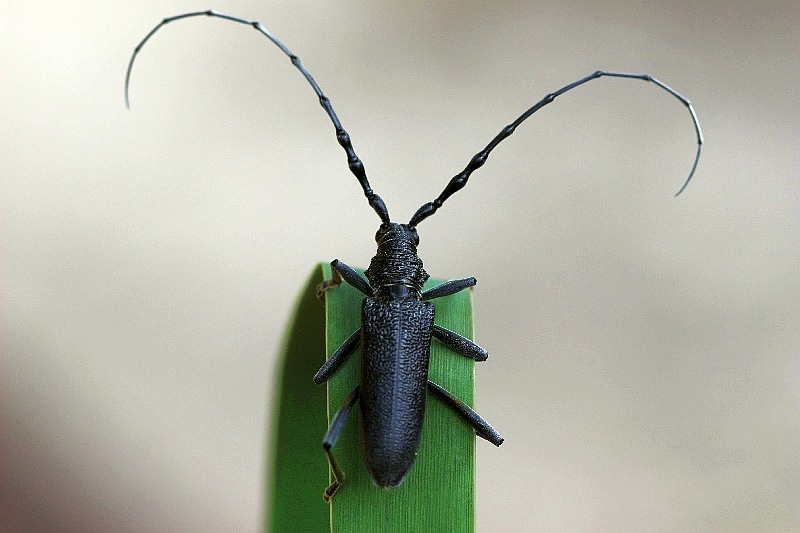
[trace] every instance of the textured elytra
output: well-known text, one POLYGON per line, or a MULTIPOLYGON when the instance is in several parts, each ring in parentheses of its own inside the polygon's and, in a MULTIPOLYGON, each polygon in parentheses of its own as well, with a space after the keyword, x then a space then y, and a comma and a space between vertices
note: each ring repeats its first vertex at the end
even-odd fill
POLYGON ((359 416, 362 452, 371 477, 381 487, 395 487, 401 483, 413 464, 420 441, 426 403, 428 367, 434 315, 434 304, 416 299, 381 301, 367 297, 362 304, 362 317, 360 391, 361 397, 359 416))

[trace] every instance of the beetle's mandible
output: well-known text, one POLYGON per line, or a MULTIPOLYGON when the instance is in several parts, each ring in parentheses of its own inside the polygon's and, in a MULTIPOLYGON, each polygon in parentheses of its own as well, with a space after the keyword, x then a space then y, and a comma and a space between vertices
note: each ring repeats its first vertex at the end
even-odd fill
POLYGON ((322 443, 334 479, 323 495, 328 502, 344 481, 344 476, 331 451, 353 406, 358 402, 362 453, 371 478, 378 487, 392 488, 400 485, 412 467, 419 446, 428 391, 474 428, 478 435, 499 447, 504 439, 471 408, 427 378, 431 338, 437 339, 456 352, 477 361, 484 361, 489 356, 484 349, 462 336, 434 324, 434 306, 430 300, 450 295, 475 285, 475 278, 452 280, 423 291, 422 286, 429 277, 417 254, 418 236, 416 226, 438 210, 449 197, 464 187, 472 173, 484 164, 492 150, 530 116, 559 96, 594 79, 605 77, 637 79, 653 83, 679 100, 689 111, 696 132, 697 150, 689 175, 675 196, 686 188, 697 168, 703 142, 699 121, 691 104, 685 97, 650 75, 599 71, 575 81, 545 96, 503 129, 454 176, 436 199, 421 206, 406 224, 392 223, 384 201, 372 190, 363 165, 330 102, 299 58, 260 23, 209 10, 182 14, 164 19, 152 29, 136 47, 129 62, 125 83, 125 103, 129 106, 129 84, 134 61, 146 42, 164 25, 184 18, 208 16, 251 26, 266 37, 284 53, 309 83, 334 126, 337 140, 346 153, 349 168, 358 181, 369 204, 382 221, 376 235, 377 252, 363 278, 352 268, 337 260, 331 262, 333 277, 318 286, 318 297, 344 281, 364 293, 361 326, 332 355, 313 378, 318 385, 331 378, 358 346, 361 354, 360 381, 334 416, 322 443))

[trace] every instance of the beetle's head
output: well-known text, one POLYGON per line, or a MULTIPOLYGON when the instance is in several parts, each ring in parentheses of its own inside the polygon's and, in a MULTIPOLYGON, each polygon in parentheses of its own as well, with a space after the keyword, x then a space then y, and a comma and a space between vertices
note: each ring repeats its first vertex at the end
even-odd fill
POLYGON ((415 247, 419 244, 419 238, 415 227, 412 227, 406 224, 390 223, 382 223, 375 235, 376 244, 377 242, 379 249, 383 246, 392 246, 403 245, 400 243, 408 243, 415 247), (396 244, 391 243, 396 240, 396 244))

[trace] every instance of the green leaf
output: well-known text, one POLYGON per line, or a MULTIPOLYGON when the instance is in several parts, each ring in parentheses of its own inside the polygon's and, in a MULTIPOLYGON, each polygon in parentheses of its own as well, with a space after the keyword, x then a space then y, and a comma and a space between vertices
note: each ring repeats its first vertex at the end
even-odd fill
MULTIPOLYGON (((321 495, 329 480, 328 467, 320 444, 327 428, 325 387, 313 385, 311 377, 323 363, 323 349, 328 356, 360 326, 361 293, 345 283, 326 292, 324 310, 325 344, 323 337, 323 304, 314 298, 315 287, 322 279, 318 273, 312 275, 299 299, 285 344, 282 375, 278 393, 273 446, 274 454, 265 527, 271 531, 325 531, 330 526, 331 531, 432 531, 469 532, 474 530, 475 478, 475 436, 473 430, 435 397, 429 396, 419 455, 410 473, 401 486, 390 490, 378 489, 371 481, 363 463, 358 436, 358 407, 354 409, 333 451, 346 475, 346 480, 328 507, 321 495)), ((429 378, 447 389, 470 406, 473 402, 474 361, 451 351, 434 339, 431 348, 429 378)), ((471 291, 466 290, 448 297, 436 299, 436 323, 472 339, 473 335, 471 291)), ((330 418, 358 383, 359 356, 358 350, 327 384, 327 413, 330 418)), ((323 279, 330 279, 330 266, 324 263, 322 270, 323 279)), ((444 280, 430 280, 425 288, 438 284, 444 280)))
POLYGON ((321 269, 315 269, 308 279, 298 298, 284 338, 277 374, 276 395, 273 403, 275 410, 272 417, 269 450, 271 454, 267 461, 265 516, 264 529, 275 533, 294 531, 313 532, 329 530, 329 506, 322 500, 322 491, 328 482, 328 465, 322 450, 321 442, 327 427, 326 410, 327 403, 325 389, 313 383, 312 378, 322 363, 322 355, 325 351, 325 318, 324 305, 315 296, 316 285, 321 281, 321 269))

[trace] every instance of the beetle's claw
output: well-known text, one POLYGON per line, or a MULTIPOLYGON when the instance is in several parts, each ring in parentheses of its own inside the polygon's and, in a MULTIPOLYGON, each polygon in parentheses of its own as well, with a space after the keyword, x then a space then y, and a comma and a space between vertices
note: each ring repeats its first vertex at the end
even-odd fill
POLYGON ((334 480, 325 490, 323 493, 323 498, 326 503, 330 503, 333 497, 340 487, 342 483, 336 480, 334 480))
POLYGON ((339 285, 341 281, 337 282, 333 279, 328 279, 330 280, 325 280, 317 285, 316 292, 316 297, 321 300, 322 300, 326 291, 339 285))

